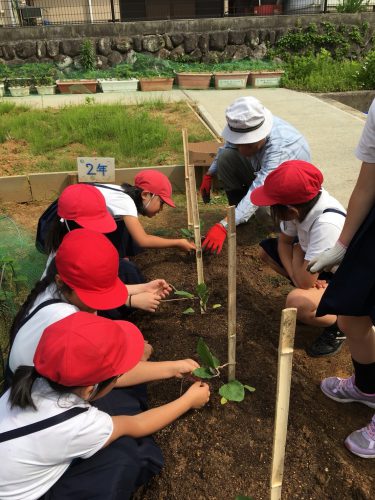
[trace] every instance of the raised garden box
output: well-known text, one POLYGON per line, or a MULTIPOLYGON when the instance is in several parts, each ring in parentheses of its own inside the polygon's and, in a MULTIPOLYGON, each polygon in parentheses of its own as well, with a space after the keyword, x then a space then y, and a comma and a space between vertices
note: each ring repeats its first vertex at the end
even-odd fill
POLYGON ((202 90, 210 88, 211 77, 212 77, 211 73, 191 73, 187 72, 185 73, 177 73, 177 83, 179 88, 186 89, 193 89, 202 90))
POLYGON ((232 72, 228 73, 225 72, 221 73, 214 73, 215 87, 217 89, 239 89, 246 88, 249 72, 232 72))
POLYGON ((29 96, 30 94, 30 87, 26 86, 10 86, 9 89, 9 91, 12 97, 22 97, 29 96))
POLYGON ((189 163, 198 166, 210 166, 212 162, 216 155, 219 148, 225 144, 220 142, 214 141, 205 141, 203 142, 189 143, 188 146, 189 159, 189 163))
POLYGON ((55 94, 56 89, 56 85, 38 85, 34 88, 36 88, 38 94, 41 95, 51 95, 55 94))
POLYGON ((134 78, 125 80, 109 79, 97 79, 102 92, 117 92, 138 91, 138 84, 139 80, 134 78))
POLYGON ((140 87, 141 91, 159 91, 172 90, 174 79, 175 78, 148 78, 142 79, 142 77, 139 81, 140 83, 140 87))
POLYGON ((86 79, 88 80, 57 80, 56 83, 60 93, 65 94, 89 94, 96 93, 97 84, 97 80, 93 79, 93 80, 86 79))
POLYGON ((255 72, 250 72, 249 77, 250 81, 250 85, 257 88, 274 87, 279 87, 281 78, 285 71, 257 71, 255 72))

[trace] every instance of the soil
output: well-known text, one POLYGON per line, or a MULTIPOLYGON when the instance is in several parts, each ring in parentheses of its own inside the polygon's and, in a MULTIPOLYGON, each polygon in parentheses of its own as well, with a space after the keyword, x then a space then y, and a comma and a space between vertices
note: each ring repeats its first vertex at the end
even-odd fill
MULTIPOLYGON (((216 380, 211 385, 211 400, 205 408, 190 412, 155 436, 163 451, 165 464, 162 474, 135 496, 145 500, 228 500, 244 494, 256 500, 269 499, 269 492, 277 371, 277 356, 280 316, 290 286, 285 279, 266 269, 258 257, 258 241, 272 229, 254 217, 248 224, 239 227, 237 233, 237 379, 256 388, 256 392, 247 394, 243 402, 221 405, 218 388, 222 382, 216 380)), ((360 500, 375 498, 375 485, 372 462, 352 456, 342 444, 349 432, 368 424, 374 411, 358 404, 341 405, 326 398, 319 389, 320 379, 333 375, 345 376, 351 373, 350 356, 346 345, 335 357, 316 359, 308 358, 304 350, 321 331, 316 328, 297 325, 294 356, 288 432, 282 498, 287 499, 327 499, 360 500)), ((207 314, 183 315, 183 310, 192 304, 187 301, 163 303, 155 315, 137 312, 132 319, 154 347, 154 360, 180 359, 195 356, 197 340, 202 337, 223 364, 227 359, 227 245, 219 256, 204 256, 205 281, 212 292, 208 304, 222 303, 221 309, 210 310, 207 314)), ((148 279, 163 277, 179 289, 193 291, 196 283, 196 269, 194 257, 170 249, 146 251, 135 260, 148 279)), ((165 211, 147 224, 154 230, 176 236, 178 228, 186 227, 186 216, 182 208, 165 211)), ((166 403, 180 395, 181 383, 174 379, 149 385, 150 407, 166 403)), ((26 222, 29 230, 34 230, 36 217, 45 206, 7 204, 5 208, 19 223, 26 222)), ((201 207, 201 216, 207 227, 221 218, 223 210, 220 206, 201 207)))

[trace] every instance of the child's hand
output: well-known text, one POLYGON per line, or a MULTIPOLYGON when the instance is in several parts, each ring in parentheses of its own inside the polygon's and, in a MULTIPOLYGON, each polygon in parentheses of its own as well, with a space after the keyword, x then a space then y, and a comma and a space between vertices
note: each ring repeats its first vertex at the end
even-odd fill
POLYGON ((209 385, 205 383, 200 382, 196 382, 188 389, 184 396, 189 398, 191 406, 191 408, 195 408, 195 409, 203 407, 209 400, 210 396, 210 392, 209 385))
POLYGON ((173 373, 176 378, 181 378, 186 374, 190 373, 194 370, 200 366, 197 362, 191 359, 183 359, 185 360, 181 360, 173 361, 173 373))
POLYGON ((178 248, 180 248, 180 249, 188 252, 194 250, 195 252, 196 248, 196 245, 192 242, 186 239, 180 239, 178 244, 178 248))
POLYGON ((161 299, 159 295, 155 293, 149 292, 142 292, 132 296, 132 307, 144 310, 150 312, 155 312, 160 303, 161 299))
POLYGON ((326 288, 328 284, 326 280, 320 280, 318 279, 315 283, 313 287, 314 288, 319 289, 326 288))
POLYGON ((144 342, 144 351, 142 356, 141 361, 147 361, 150 357, 152 355, 153 349, 152 345, 146 340, 144 342))
POLYGON ((167 297, 172 290, 172 287, 163 279, 156 279, 154 280, 144 284, 144 291, 154 293, 158 295, 163 299, 167 297))

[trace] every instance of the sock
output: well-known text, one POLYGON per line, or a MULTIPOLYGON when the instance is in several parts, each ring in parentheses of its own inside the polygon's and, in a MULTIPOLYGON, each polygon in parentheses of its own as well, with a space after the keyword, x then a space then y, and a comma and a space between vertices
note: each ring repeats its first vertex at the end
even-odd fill
POLYGON ((362 392, 368 394, 375 394, 375 362, 367 364, 362 364, 356 361, 352 357, 352 362, 354 367, 355 377, 355 384, 358 389, 362 392))

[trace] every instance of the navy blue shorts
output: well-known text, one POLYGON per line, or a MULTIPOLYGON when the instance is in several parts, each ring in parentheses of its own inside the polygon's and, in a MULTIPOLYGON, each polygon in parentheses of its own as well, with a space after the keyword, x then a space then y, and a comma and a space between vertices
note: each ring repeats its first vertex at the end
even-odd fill
MULTIPOLYGON (((259 244, 269 257, 280 267, 285 270, 280 258, 278 251, 278 238, 269 238, 262 240, 259 244)), ((328 281, 332 279, 333 273, 325 271, 319 274, 319 279, 328 281)), ((295 238, 295 243, 297 243, 299 239, 295 238)))

